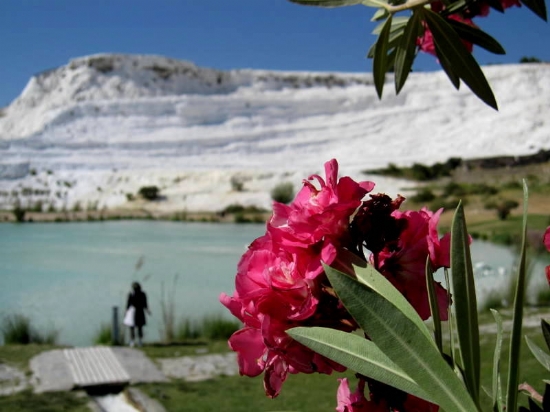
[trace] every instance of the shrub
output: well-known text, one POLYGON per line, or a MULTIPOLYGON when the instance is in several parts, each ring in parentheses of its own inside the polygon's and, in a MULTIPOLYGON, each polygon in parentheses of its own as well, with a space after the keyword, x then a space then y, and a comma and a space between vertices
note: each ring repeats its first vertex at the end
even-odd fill
POLYGON ((156 186, 145 186, 140 188, 138 192, 140 196, 141 196, 145 199, 151 201, 156 200, 159 198, 160 192, 159 188, 156 186))
POLYGON ((200 326, 196 322, 186 318, 187 319, 183 319, 179 322, 176 334, 176 337, 178 341, 194 340, 199 338, 201 334, 200 326))
POLYGON ((417 203, 426 202, 430 202, 436 198, 435 194, 428 188, 420 188, 422 189, 418 190, 416 194, 410 197, 410 200, 417 203))
POLYGON ((271 192, 271 198, 275 201, 281 203, 287 204, 291 202, 294 197, 294 188, 292 183, 288 182, 280 183, 273 188, 271 192))
POLYGON ((502 199, 500 200, 495 200, 487 202, 484 206, 488 211, 492 209, 496 210, 498 218, 505 221, 511 212, 511 210, 516 208, 520 205, 517 201, 508 199, 502 199))
POLYGON ((25 218, 26 210, 18 205, 16 205, 12 211, 17 222, 24 222, 25 218))
POLYGON ((12 314, 3 318, 1 329, 5 345, 6 344, 28 344, 32 343, 43 344, 55 344, 57 340, 59 332, 53 329, 43 333, 38 332, 33 326, 29 318, 21 314, 12 314))
MULTIPOLYGON (((112 325, 108 323, 103 323, 97 330, 94 337, 93 341, 95 345, 114 345, 112 333, 112 325)), ((123 345, 125 340, 124 337, 124 328, 121 323, 119 327, 119 340, 118 345, 123 345)))
POLYGON ((202 333, 203 337, 212 340, 226 340, 230 338, 232 334, 242 327, 242 326, 238 321, 234 320, 229 320, 224 318, 220 315, 213 316, 207 316, 203 318, 202 325, 203 330, 202 333))
POLYGON ((234 175, 230 178, 230 182, 232 190, 235 191, 240 192, 244 190, 244 180, 242 177, 235 175, 234 175))

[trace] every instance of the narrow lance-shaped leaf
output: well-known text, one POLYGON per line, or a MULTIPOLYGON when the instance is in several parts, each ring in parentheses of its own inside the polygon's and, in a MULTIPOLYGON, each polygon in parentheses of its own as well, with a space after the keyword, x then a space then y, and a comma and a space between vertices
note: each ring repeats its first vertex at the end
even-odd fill
POLYGON ((549 350, 550 348, 550 324, 543 319, 541 319, 541 326, 543 333, 544 339, 549 350))
MULTIPOLYGON (((390 288, 396 289, 389 283, 378 282, 376 290, 334 269, 325 267, 325 271, 332 285, 345 307, 376 345, 399 367, 408 375, 446 412, 471 412, 479 410, 460 379, 441 356, 430 335, 426 336, 425 332, 393 303, 388 296, 395 295, 395 291, 391 293, 390 288)), ((384 278, 379 273, 378 278, 384 278)), ((411 307, 406 312, 415 309, 411 307)))
POLYGON ((497 326, 497 332, 495 348, 493 360, 492 390, 493 412, 503 412, 503 407, 500 366, 503 336, 503 332, 502 319, 498 311, 491 309, 493 315, 497 326))
POLYGON ((492 91, 478 63, 466 48, 457 34, 450 24, 444 19, 436 13, 428 9, 423 9, 423 14, 430 30, 433 36, 436 52, 440 60, 446 60, 456 75, 465 82, 472 91, 475 94, 484 102, 495 109, 497 109, 497 104, 492 91))
POLYGON ((448 22, 455 30, 459 36, 463 39, 479 46, 495 54, 504 54, 506 53, 504 49, 497 40, 488 34, 477 28, 461 22, 454 20, 449 19, 448 22))
MULTIPOLYGON (((360 266, 353 264, 353 268, 357 278, 357 280, 383 296, 394 304, 399 311, 409 318, 424 335, 429 342, 433 345, 434 343, 431 339, 431 335, 426 325, 415 310, 400 292, 384 277, 371 265, 360 266)), ((333 271, 334 269, 325 266, 325 271, 333 271)))
MULTIPOLYGON (((392 17, 391 27, 390 29, 390 33, 392 33, 399 30, 404 30, 404 29, 407 24, 409 20, 409 17, 403 16, 398 16, 396 17, 392 17)), ((385 26, 385 22, 383 22, 379 24, 373 29, 372 34, 374 34, 379 35, 384 27, 385 26)))
POLYGON ((533 355, 539 362, 543 367, 550 371, 550 355, 549 355, 545 352, 531 339, 527 336, 525 336, 525 337, 527 344, 533 355))
POLYGON ((431 314, 434 327, 434 336, 435 342, 440 352, 443 353, 442 333, 441 320, 436 292, 434 287, 433 270, 429 256, 428 255, 426 262, 425 274, 431 314))
POLYGON ((422 29, 422 23, 420 17, 420 13, 413 9, 412 15, 409 19, 405 28, 404 33, 396 48, 395 69, 395 86, 397 95, 400 92, 407 79, 412 67, 416 53, 416 41, 422 29))
POLYGON ((316 352, 358 373, 430 401, 430 397, 400 368, 389 358, 371 341, 357 335, 328 328, 314 327, 298 327, 286 331, 292 338, 316 352))
POLYGON ((351 6, 361 4, 364 2, 361 0, 289 0, 290 2, 302 5, 310 6, 327 7, 334 7, 351 6))
POLYGON ((477 302, 474 277, 469 246, 469 237, 467 232, 464 211, 461 201, 454 215, 451 232, 451 263, 454 305, 457 320, 457 329, 461 355, 464 371, 464 378, 470 393, 476 402, 479 402, 480 378, 480 360, 479 331, 477 309, 477 302))
POLYGON ((379 98, 382 97, 383 90, 387 68, 387 60, 388 44, 392 18, 391 14, 386 21, 376 43, 375 48, 373 62, 373 76, 376 90, 379 98))
POLYGON ((522 246, 521 247, 520 260, 518 270, 518 275, 516 283, 514 301, 513 312, 512 331, 510 339, 509 362, 507 386, 506 411, 513 411, 517 409, 518 386, 519 382, 520 356, 523 313, 523 309, 525 297, 526 261, 526 241, 527 219, 528 197, 528 188, 524 179, 523 184, 524 197, 523 202, 522 246))
MULTIPOLYGON (((451 366, 454 370, 456 366, 456 359, 457 347, 455 339, 455 324, 453 312, 451 306, 449 306, 448 313, 448 320, 447 322, 449 331, 450 351, 450 355, 451 366)), ((448 301, 452 303, 451 296, 451 284, 448 270, 445 267, 444 272, 445 281, 448 297, 448 301)))
POLYGON ((523 4, 533 12, 539 17, 545 21, 547 21, 547 14, 546 5, 544 0, 521 0, 522 5, 523 4))
POLYGON ((388 4, 388 1, 384 0, 363 0, 361 3, 365 6, 379 8, 383 7, 388 4))

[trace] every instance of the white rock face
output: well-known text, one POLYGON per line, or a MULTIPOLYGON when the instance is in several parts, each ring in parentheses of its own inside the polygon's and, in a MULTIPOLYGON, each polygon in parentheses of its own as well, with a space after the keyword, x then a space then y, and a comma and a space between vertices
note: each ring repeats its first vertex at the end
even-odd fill
MULTIPOLYGON (((511 154, 526 154, 550 148, 550 66, 546 64, 493 66, 484 69, 498 100, 500 113, 488 108, 464 86, 456 92, 443 73, 412 73, 399 97, 391 93, 392 84, 387 84, 384 99, 378 100, 369 74, 278 72, 251 70, 220 71, 198 67, 191 63, 157 56, 127 55, 93 55, 72 60, 67 65, 33 77, 19 97, 0 113, 0 208, 10 208, 15 202, 29 207, 41 202, 43 208, 101 207, 116 208, 147 207, 162 211, 220 210, 232 203, 270 208, 270 190, 280 182, 291 181, 298 190, 303 178, 322 171, 324 162, 334 157, 338 159, 342 172, 358 180, 369 179, 360 170, 385 166, 389 163, 408 166, 414 162, 431 163, 453 157, 467 158, 511 154), (158 185, 165 200, 148 204, 127 200, 145 185, 158 185), (234 191, 231 178, 243 180, 243 191, 234 191)), ((376 190, 395 195, 405 187, 403 182, 370 176, 377 184, 376 190)))

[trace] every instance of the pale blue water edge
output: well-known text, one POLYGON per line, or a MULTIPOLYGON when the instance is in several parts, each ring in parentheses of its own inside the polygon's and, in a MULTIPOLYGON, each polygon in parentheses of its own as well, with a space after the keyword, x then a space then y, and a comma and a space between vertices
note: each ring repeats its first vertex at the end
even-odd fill
MULTIPOLYGON (((164 284, 165 294, 174 293, 177 318, 199 319, 206 315, 219 314, 230 318, 230 314, 218 301, 219 292, 233 293, 236 268, 239 258, 251 242, 265 232, 265 225, 251 224, 246 225, 144 221, 111 221, 107 222, 71 223, 0 224, 0 317, 14 313, 22 313, 30 317, 40 329, 58 329, 60 343, 78 346, 90 345, 100 325, 111 321, 112 308, 115 304, 123 309, 132 280, 140 281, 148 295, 149 303, 153 316, 148 318, 145 341, 158 341, 161 325, 161 285, 164 284), (135 266, 141 255, 144 259, 143 266, 136 273, 135 266), (173 288, 175 274, 178 282, 173 288)), ((516 258, 510 249, 484 242, 475 241, 472 248, 472 258, 478 267, 478 296, 480 301, 493 291, 505 289, 516 258)), ((541 274, 533 279, 531 290, 544 286, 543 264, 539 263, 534 271, 541 274)))

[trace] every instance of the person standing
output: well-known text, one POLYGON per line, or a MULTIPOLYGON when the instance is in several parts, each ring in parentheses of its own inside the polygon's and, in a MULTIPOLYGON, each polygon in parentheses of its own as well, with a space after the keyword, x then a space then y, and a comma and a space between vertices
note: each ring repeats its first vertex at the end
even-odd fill
POLYGON ((134 308, 134 313, 133 326, 130 326, 130 345, 132 348, 135 344, 135 330, 137 327, 138 339, 138 346, 142 347, 143 332, 143 328, 146 324, 145 311, 151 317, 151 313, 148 307, 146 294, 142 291, 141 286, 138 282, 132 282, 132 291, 129 293, 126 307, 127 311, 132 307, 134 308))

